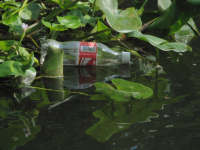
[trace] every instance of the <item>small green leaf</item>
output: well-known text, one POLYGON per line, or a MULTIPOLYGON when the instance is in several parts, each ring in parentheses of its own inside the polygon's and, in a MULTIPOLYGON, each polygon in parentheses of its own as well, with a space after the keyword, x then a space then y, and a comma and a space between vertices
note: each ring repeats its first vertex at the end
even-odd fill
POLYGON ((171 4, 171 0, 158 0, 158 8, 162 11, 166 10, 171 4))
POLYGON ((56 31, 63 31, 68 30, 68 27, 64 26, 65 25, 57 24, 53 23, 52 26, 51 30, 56 31))
POLYGON ((18 76, 22 76, 24 75, 24 71, 22 69, 23 65, 19 62, 15 61, 6 61, 1 64, 0 65, 0 77, 5 77, 13 75, 16 77, 18 76))
POLYGON ((135 31, 131 33, 130 32, 129 37, 134 37, 147 42, 153 46, 159 49, 164 51, 168 51, 181 52, 192 51, 192 48, 184 43, 176 42, 168 42, 168 41, 151 35, 143 34, 142 33, 138 31, 135 31))
POLYGON ((52 23, 52 25, 50 22, 46 21, 43 19, 42 20, 42 24, 51 30, 56 31, 64 31, 68 29, 68 27, 64 26, 64 25, 52 23))
POLYGON ((17 41, 11 40, 3 40, 5 41, 0 41, 0 50, 4 51, 8 51, 14 46, 17 44, 17 41))
POLYGON ((42 24, 48 28, 51 29, 52 27, 50 22, 46 21, 43 19, 42 20, 42 24))
POLYGON ((7 12, 3 13, 2 18, 2 23, 6 25, 17 25, 22 24, 22 22, 18 14, 19 13, 15 13, 11 11, 5 11, 7 12))
POLYGON ((57 16, 58 22, 62 25, 66 26, 68 28, 75 29, 80 27, 81 25, 81 21, 79 17, 75 16, 68 15, 68 16, 61 17, 57 16))
POLYGON ((26 7, 22 10, 19 12, 20 17, 25 20, 36 20, 38 17, 40 13, 40 8, 39 4, 35 3, 31 3, 26 6, 28 7, 26 7))

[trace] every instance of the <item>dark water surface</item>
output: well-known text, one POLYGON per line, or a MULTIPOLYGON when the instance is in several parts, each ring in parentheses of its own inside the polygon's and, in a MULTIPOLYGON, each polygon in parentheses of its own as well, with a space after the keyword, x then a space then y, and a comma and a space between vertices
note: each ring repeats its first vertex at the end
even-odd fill
POLYGON ((130 67, 100 68, 81 68, 83 69, 64 67, 65 77, 64 81, 55 79, 37 79, 33 86, 42 88, 22 89, 9 95, 2 94, 0 105, 0 116, 5 119, 1 119, 0 138, 0 150, 91 150, 186 150, 198 150, 200 146, 200 71, 200 58, 198 53, 194 53, 180 56, 174 60, 172 55, 165 56, 160 62, 163 68, 159 67, 156 70, 153 64, 140 63, 139 65, 130 67), (108 81, 114 77, 118 77, 133 81, 139 82, 154 89, 154 95, 151 99, 145 100, 134 100, 124 103, 115 102, 110 100, 104 101, 98 101, 90 100, 89 96, 84 95, 84 92, 92 96, 95 92, 94 87, 91 85, 96 81, 108 81), (60 104, 59 102, 67 99, 71 95, 67 92, 63 93, 62 90, 72 89, 74 97, 60 104), (144 73, 150 75, 144 77, 144 73), (54 90, 44 90, 45 88, 54 90), (163 70, 167 73, 162 74, 163 70))

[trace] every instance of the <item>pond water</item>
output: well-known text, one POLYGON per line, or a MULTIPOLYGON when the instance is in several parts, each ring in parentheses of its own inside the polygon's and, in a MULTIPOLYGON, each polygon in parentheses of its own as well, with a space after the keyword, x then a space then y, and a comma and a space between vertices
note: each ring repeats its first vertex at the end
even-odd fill
POLYGON ((198 51, 196 52, 187 54, 174 57, 174 54, 164 55, 160 62, 161 67, 157 67, 152 63, 139 62, 138 64, 130 67, 125 66, 108 68, 81 68, 64 67, 65 76, 64 80, 60 79, 47 79, 41 78, 36 80, 31 88, 22 88, 16 91, 12 90, 8 92, 3 87, 1 91, 0 112, 1 119, 0 138, 0 150, 66 150, 154 150, 158 149, 167 150, 197 150, 200 146, 200 98, 200 84, 199 80, 200 72, 200 56, 198 51), (121 103, 109 100, 91 100, 90 96, 96 94, 93 83, 97 81, 108 81, 115 77, 138 82, 150 87, 154 90, 154 96, 146 100, 133 100, 121 103), (71 94, 68 89, 71 89, 71 94))

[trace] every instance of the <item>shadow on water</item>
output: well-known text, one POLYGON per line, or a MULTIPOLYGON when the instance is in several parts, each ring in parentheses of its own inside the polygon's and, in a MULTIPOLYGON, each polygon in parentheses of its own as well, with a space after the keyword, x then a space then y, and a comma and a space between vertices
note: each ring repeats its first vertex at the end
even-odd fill
POLYGON ((0 144, 0 150, 36 150, 41 150, 45 149, 50 150, 61 150, 65 149, 72 150, 88 150, 92 149, 101 150, 142 150, 169 149, 176 150, 180 149, 187 150, 195 150, 199 148, 200 138, 199 126, 200 122, 199 116, 200 112, 199 90, 200 90, 199 82, 200 68, 199 53, 197 49, 196 52, 174 57, 173 54, 164 55, 160 62, 163 68, 155 67, 154 64, 139 61, 137 65, 131 67, 93 68, 82 68, 64 67, 65 77, 56 79, 41 78, 35 81, 32 87, 18 90, 18 92, 14 91, 9 95, 1 96, 0 107, 1 124, 0 133, 2 138, 0 144), (141 83, 155 90, 152 98, 144 100, 137 100, 133 99, 124 103, 113 101, 108 98, 104 100, 96 101, 90 99, 91 95, 96 94, 93 84, 98 81, 103 81, 108 82, 113 78, 122 78, 141 83))

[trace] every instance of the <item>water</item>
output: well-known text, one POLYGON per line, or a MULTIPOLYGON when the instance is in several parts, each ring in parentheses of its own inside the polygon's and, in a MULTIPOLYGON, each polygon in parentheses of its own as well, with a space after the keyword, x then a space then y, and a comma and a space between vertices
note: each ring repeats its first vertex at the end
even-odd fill
POLYGON ((141 62, 140 64, 129 68, 123 67, 106 68, 89 68, 81 69, 65 68, 65 74, 67 74, 64 81, 57 79, 37 79, 33 86, 38 88, 26 88, 15 91, 3 92, 4 88, 1 90, 0 113, 1 118, 0 133, 0 150, 44 150, 42 149, 51 150, 94 150, 161 150, 198 150, 200 146, 200 131, 199 127, 200 123, 200 103, 199 98, 200 84, 199 80, 200 70, 199 51, 181 56, 175 57, 172 54, 161 56, 160 64, 164 67, 156 70, 153 64, 141 62), (97 81, 107 81, 114 77, 118 77, 134 81, 139 82, 154 89, 154 96, 148 100, 132 101, 124 103, 115 102, 110 100, 104 101, 93 101, 85 94, 94 95, 95 91, 92 84, 97 81), (69 94, 69 88, 73 90, 73 94, 69 94), (143 76, 144 72, 150 74, 147 76, 143 76), (67 99, 70 95, 74 95, 71 99, 67 99), (66 102, 59 103, 65 98, 66 102), (122 68, 127 70, 122 72, 122 68), (163 74, 164 70, 167 74, 163 74))

